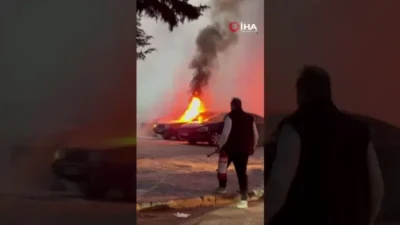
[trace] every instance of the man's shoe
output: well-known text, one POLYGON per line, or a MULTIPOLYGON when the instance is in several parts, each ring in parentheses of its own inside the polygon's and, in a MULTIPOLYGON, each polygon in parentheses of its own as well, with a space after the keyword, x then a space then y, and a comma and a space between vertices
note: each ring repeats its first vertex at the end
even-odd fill
POLYGON ((236 206, 237 208, 242 209, 247 209, 248 207, 248 201, 244 200, 241 200, 236 206))
POLYGON ((214 191, 215 194, 223 194, 227 193, 227 192, 226 188, 220 188, 222 187, 218 188, 215 190, 214 191))

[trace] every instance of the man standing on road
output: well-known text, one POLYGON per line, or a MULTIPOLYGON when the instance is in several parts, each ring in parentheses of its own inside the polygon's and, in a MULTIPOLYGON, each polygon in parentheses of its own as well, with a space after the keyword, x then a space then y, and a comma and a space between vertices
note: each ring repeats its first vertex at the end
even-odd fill
MULTIPOLYGON (((227 167, 229 167, 230 163, 233 163, 236 171, 240 188, 241 200, 237 206, 239 208, 248 208, 248 196, 247 194, 248 188, 247 167, 249 156, 253 155, 258 141, 258 134, 256 125, 253 116, 243 111, 242 106, 242 101, 238 98, 233 98, 231 102, 231 112, 226 115, 224 121, 224 125, 216 151, 227 155, 228 161, 227 167)), ((219 180, 219 188, 215 191, 218 193, 225 193, 226 191, 227 180, 226 173, 223 177, 219 174, 218 178, 219 180)))
POLYGON ((337 109, 331 99, 330 75, 323 69, 315 66, 306 66, 302 71, 297 83, 297 93, 298 109, 291 115, 284 119, 277 141, 276 153, 266 191, 266 201, 267 219, 270 225, 312 224, 331 225, 372 225, 379 211, 383 195, 383 184, 378 159, 370 141, 368 127, 362 124, 351 116, 343 113, 337 109))

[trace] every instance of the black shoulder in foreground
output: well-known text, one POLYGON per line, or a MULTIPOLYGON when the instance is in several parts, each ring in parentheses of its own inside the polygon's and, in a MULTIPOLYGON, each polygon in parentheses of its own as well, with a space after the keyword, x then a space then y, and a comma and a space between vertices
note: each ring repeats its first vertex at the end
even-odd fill
POLYGON ((344 112, 342 112, 343 117, 346 121, 347 124, 349 128, 353 128, 356 131, 360 132, 360 134, 367 135, 369 136, 369 129, 368 125, 361 121, 355 116, 351 114, 344 112))
POLYGON ((290 123, 290 118, 294 115, 292 114, 291 114, 287 116, 280 120, 280 121, 273 131, 271 135, 274 140, 278 137, 279 133, 282 129, 284 125, 290 123))

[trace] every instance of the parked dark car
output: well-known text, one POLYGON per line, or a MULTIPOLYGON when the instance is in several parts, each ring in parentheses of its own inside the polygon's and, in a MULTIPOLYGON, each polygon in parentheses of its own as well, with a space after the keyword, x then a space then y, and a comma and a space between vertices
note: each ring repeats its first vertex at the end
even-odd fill
MULTIPOLYGON (((170 122, 158 123, 154 124, 154 128, 153 129, 155 133, 161 135, 163 139, 167 140, 174 139, 178 140, 179 136, 178 132, 181 126, 190 122, 174 121, 168 121, 170 122)), ((193 120, 193 122, 197 122, 203 118, 207 118, 217 113, 211 111, 207 111, 202 113, 193 120)))
MULTIPOLYGON (((224 118, 227 113, 220 113, 206 119, 203 123, 191 123, 183 125, 181 127, 179 130, 179 139, 188 141, 191 144, 195 144, 199 142, 206 142, 211 145, 216 146, 220 138, 222 132, 224 121, 223 123, 224 118)), ((264 143, 264 118, 255 114, 251 114, 254 116, 258 131, 259 135, 259 140, 257 144, 262 146, 264 143)))
POLYGON ((66 148, 56 151, 55 155, 55 159, 52 165, 52 169, 55 175, 60 179, 65 179, 73 182, 77 184, 85 196, 90 199, 96 199, 103 198, 110 189, 120 189, 128 200, 134 200, 136 189, 135 177, 136 175, 136 153, 134 145, 128 147, 121 147, 109 149, 97 149, 75 148, 66 148))

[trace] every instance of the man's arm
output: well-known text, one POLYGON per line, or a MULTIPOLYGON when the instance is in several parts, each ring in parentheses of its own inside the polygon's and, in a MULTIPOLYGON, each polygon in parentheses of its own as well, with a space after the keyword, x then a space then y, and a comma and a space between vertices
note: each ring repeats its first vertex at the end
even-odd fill
POLYGON ((258 143, 259 136, 256 124, 257 123, 253 122, 253 129, 254 145, 254 150, 257 146, 257 142, 258 143))
POLYGON ((370 143, 368 149, 368 168, 370 187, 370 209, 371 211, 370 216, 371 216, 370 220, 370 224, 374 224, 374 222, 379 213, 384 194, 384 185, 381 173, 379 162, 378 160, 372 143, 370 143))
POLYGON ((266 193, 266 199, 267 221, 270 221, 273 216, 278 212, 283 205, 286 199, 286 196, 296 172, 299 161, 300 155, 300 138, 297 133, 290 124, 284 124, 277 138, 276 155, 274 160, 272 166, 269 179, 267 184, 266 193))
POLYGON ((231 131, 232 125, 232 121, 229 116, 226 116, 224 122, 224 126, 219 140, 218 147, 221 149, 225 143, 226 143, 228 138, 231 131))

